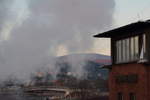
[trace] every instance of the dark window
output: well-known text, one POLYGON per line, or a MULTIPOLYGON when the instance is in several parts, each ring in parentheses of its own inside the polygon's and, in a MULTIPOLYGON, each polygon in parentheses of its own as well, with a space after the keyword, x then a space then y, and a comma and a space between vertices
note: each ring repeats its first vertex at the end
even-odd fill
POLYGON ((145 35, 145 34, 141 36, 143 37, 137 36, 136 36, 120 40, 117 40, 116 43, 116 63, 124 63, 132 61, 136 61, 142 58, 143 59, 145 55, 146 51, 146 42, 145 35), (142 42, 140 41, 141 39, 142 41, 142 42))
POLYGON ((131 75, 120 75, 116 76, 116 83, 120 84, 123 83, 137 83, 138 81, 138 75, 134 74, 129 74, 131 75))
POLYGON ((120 91, 118 94, 118 100, 123 100, 123 95, 120 91))
POLYGON ((129 94, 130 100, 136 100, 136 97, 134 93, 131 93, 129 94))

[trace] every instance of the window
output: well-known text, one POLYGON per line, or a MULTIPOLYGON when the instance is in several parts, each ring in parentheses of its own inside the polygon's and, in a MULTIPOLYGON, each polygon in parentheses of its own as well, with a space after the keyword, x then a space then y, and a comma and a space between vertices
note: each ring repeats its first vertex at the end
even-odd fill
MULTIPOLYGON (((135 59, 136 61, 139 57, 139 37, 137 36, 135 37, 134 38, 134 48, 135 48, 133 60, 135 59)), ((132 47, 131 46, 131 48, 132 48, 132 47)))
POLYGON ((130 93, 129 96, 130 100, 136 100, 136 97, 134 93, 130 93))
POLYGON ((146 54, 146 48, 145 50, 146 46, 145 43, 146 43, 145 34, 141 36, 136 36, 120 40, 117 40, 116 43, 116 63, 123 63, 131 61, 136 61, 142 58, 144 58, 145 52, 146 54))
POLYGON ((116 44, 117 49, 116 47, 117 51, 117 62, 121 62, 121 58, 122 60, 121 56, 122 58, 121 54, 122 56, 121 52, 122 50, 121 43, 123 41, 118 41, 116 44))
POLYGON ((140 59, 144 59, 144 58, 146 55, 146 38, 145 33, 142 38, 141 49, 140 55, 140 59))
POLYGON ((138 81, 138 75, 136 74, 130 74, 128 75, 118 75, 114 78, 116 78, 116 83, 118 84, 129 83, 129 84, 133 83, 137 83, 138 81))
POLYGON ((118 100, 123 100, 123 95, 120 91, 118 94, 118 100))

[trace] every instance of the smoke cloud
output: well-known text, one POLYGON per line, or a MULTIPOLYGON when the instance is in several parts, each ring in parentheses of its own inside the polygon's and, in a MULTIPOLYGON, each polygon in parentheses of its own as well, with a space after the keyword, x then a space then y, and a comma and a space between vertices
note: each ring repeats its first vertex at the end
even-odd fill
MULTIPOLYGON (((1 78, 13 73, 23 77, 27 76, 34 68, 41 67, 41 63, 46 59, 63 54, 78 53, 89 51, 92 47, 94 42, 93 36, 92 38, 93 33, 98 32, 106 27, 111 27, 113 20, 113 16, 115 4, 114 0, 0 0, 0 36, 1 34, 0 41, 0 74, 1 78)), ((55 69, 52 63, 51 65, 51 69, 55 69)))

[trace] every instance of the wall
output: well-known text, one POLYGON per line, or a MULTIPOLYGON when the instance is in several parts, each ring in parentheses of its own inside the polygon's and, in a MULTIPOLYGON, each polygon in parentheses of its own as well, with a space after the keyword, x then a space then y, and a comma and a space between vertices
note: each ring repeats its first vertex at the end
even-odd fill
POLYGON ((111 71, 110 70, 109 81, 109 92, 110 90, 109 100, 117 100, 117 94, 118 92, 122 92, 124 96, 124 99, 122 100, 129 100, 129 93, 132 92, 136 94, 136 96, 137 100, 150 100, 150 94, 149 96, 150 92, 148 95, 149 86, 148 86, 150 82, 149 75, 150 77, 150 70, 149 66, 143 64, 131 63, 129 64, 123 64, 113 65, 111 71), (116 76, 119 75, 129 75, 132 74, 137 74, 138 76, 138 82, 136 83, 122 83, 120 84, 116 83, 116 76))

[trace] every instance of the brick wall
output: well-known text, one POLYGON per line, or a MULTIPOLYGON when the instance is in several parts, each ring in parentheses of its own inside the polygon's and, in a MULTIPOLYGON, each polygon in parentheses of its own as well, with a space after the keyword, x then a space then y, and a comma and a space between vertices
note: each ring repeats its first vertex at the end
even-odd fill
POLYGON ((109 92, 110 90, 109 100, 117 100, 117 93, 122 92, 124 97, 124 100, 129 100, 129 93, 135 93, 136 95, 136 100, 150 100, 150 94, 148 90, 149 90, 150 84, 149 85, 150 81, 149 77, 150 75, 150 70, 149 66, 142 64, 132 63, 130 64, 122 64, 114 65, 113 64, 112 69, 109 74, 109 92), (138 81, 135 83, 117 83, 116 80, 116 76, 121 75, 130 75, 132 74, 136 74, 138 77, 138 81))

